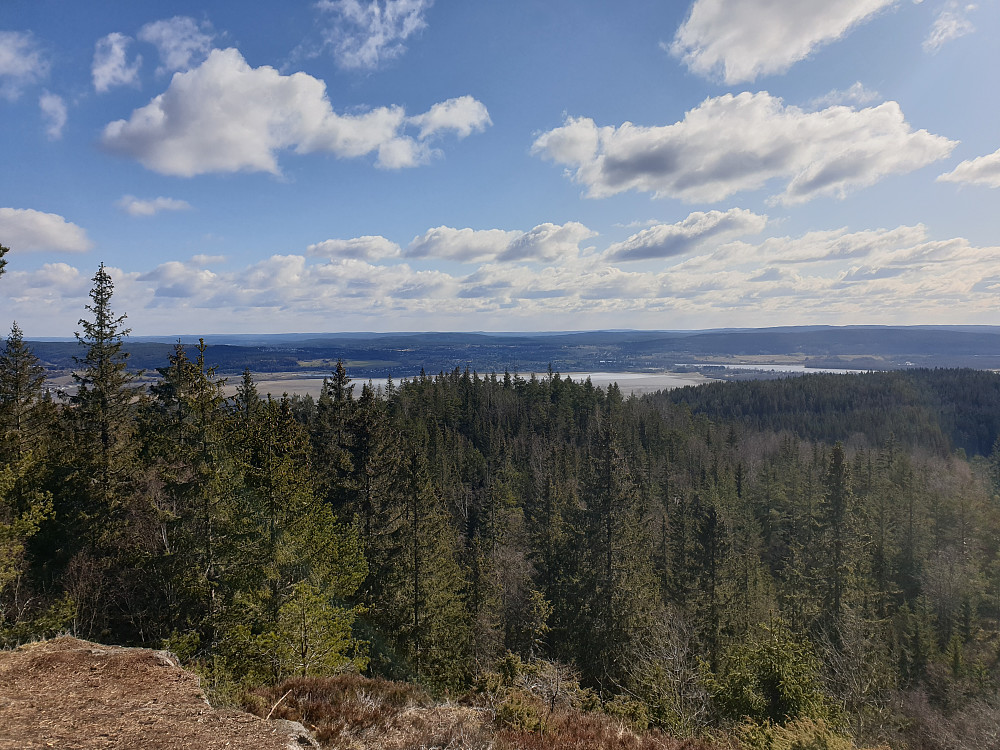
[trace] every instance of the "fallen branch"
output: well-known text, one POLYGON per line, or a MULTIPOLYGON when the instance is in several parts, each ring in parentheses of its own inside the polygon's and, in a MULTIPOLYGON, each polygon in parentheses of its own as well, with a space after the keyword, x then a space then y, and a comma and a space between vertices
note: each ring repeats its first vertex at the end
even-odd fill
POLYGON ((292 691, 290 688, 274 705, 268 714, 265 720, 270 720, 274 712, 278 707, 288 696, 292 691))

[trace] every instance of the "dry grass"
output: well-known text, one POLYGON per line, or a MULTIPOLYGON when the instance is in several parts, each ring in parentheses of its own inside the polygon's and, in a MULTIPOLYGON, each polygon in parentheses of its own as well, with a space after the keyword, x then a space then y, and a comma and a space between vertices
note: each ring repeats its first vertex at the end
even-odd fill
POLYGON ((655 732, 636 733, 614 718, 599 714, 591 714, 574 711, 568 711, 551 716, 544 731, 538 732, 516 731, 501 731, 497 733, 496 750, 719 750, 713 746, 700 740, 680 740, 655 732))
POLYGON ((413 685, 349 675, 326 678, 300 678, 287 680, 280 685, 257 691, 250 698, 248 709, 265 717, 283 696, 272 717, 299 721, 312 730, 324 747, 346 750, 719 750, 704 741, 674 739, 656 732, 636 733, 620 720, 600 713, 587 713, 567 708, 546 715, 538 729, 516 728, 489 705, 459 705, 451 702, 436 703, 421 689, 413 685))

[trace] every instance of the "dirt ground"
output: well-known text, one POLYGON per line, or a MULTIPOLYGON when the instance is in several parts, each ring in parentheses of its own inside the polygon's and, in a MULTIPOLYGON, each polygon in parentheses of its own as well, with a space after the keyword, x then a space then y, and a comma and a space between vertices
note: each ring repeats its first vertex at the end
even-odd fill
POLYGON ((56 748, 60 750, 279 750, 304 747, 291 735, 286 722, 269 722, 244 712, 213 709, 206 701, 195 674, 181 669, 167 652, 106 646, 65 637, 24 646, 14 651, 0 651, 0 750, 30 750, 56 748))

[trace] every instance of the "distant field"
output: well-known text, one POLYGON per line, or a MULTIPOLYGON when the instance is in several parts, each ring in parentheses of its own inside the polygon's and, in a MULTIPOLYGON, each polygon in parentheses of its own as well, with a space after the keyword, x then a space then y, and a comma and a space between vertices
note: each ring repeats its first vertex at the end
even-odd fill
MULTIPOLYGON (((562 377, 568 377, 576 381, 583 381, 589 376, 594 386, 605 387, 616 382, 623 393, 640 395, 647 393, 691 385, 697 385, 714 380, 696 373, 673 373, 669 372, 655 373, 618 373, 596 372, 594 373, 565 373, 562 377)), ((277 397, 284 393, 291 395, 310 395, 316 398, 320 394, 324 378, 312 377, 302 377, 295 373, 268 373, 256 382, 259 393, 277 397)), ((230 378, 226 390, 228 396, 235 393, 238 378, 230 378)), ((372 379, 372 384, 385 387, 386 379, 372 379)), ((359 386, 368 379, 359 378, 354 381, 359 386)), ((529 374, 523 373, 521 377, 529 377, 529 374)), ((394 379, 398 385, 400 379, 394 379)), ((539 378, 545 374, 538 374, 539 378)))

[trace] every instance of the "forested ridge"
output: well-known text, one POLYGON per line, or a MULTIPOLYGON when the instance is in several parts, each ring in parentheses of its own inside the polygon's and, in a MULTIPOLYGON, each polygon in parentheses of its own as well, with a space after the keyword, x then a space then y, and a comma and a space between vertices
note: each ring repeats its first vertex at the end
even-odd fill
POLYGON ((919 748, 985 747, 1000 727, 996 690, 1000 649, 1000 464, 992 449, 997 431, 998 375, 966 370, 805 377, 755 383, 726 383, 634 399, 551 373, 532 378, 454 370, 379 388, 352 382, 342 365, 332 372, 319 399, 261 396, 248 370, 231 399, 211 366, 211 348, 176 346, 152 387, 138 387, 124 350, 125 318, 112 312, 112 279, 100 268, 81 327, 75 393, 55 396, 15 323, 0 358, 0 636, 6 645, 62 631, 105 642, 165 646, 196 667, 219 696, 299 677, 351 672, 419 682, 435 692, 495 696, 497 714, 534 731, 559 700, 682 737, 724 736, 755 748, 879 746, 919 748))

